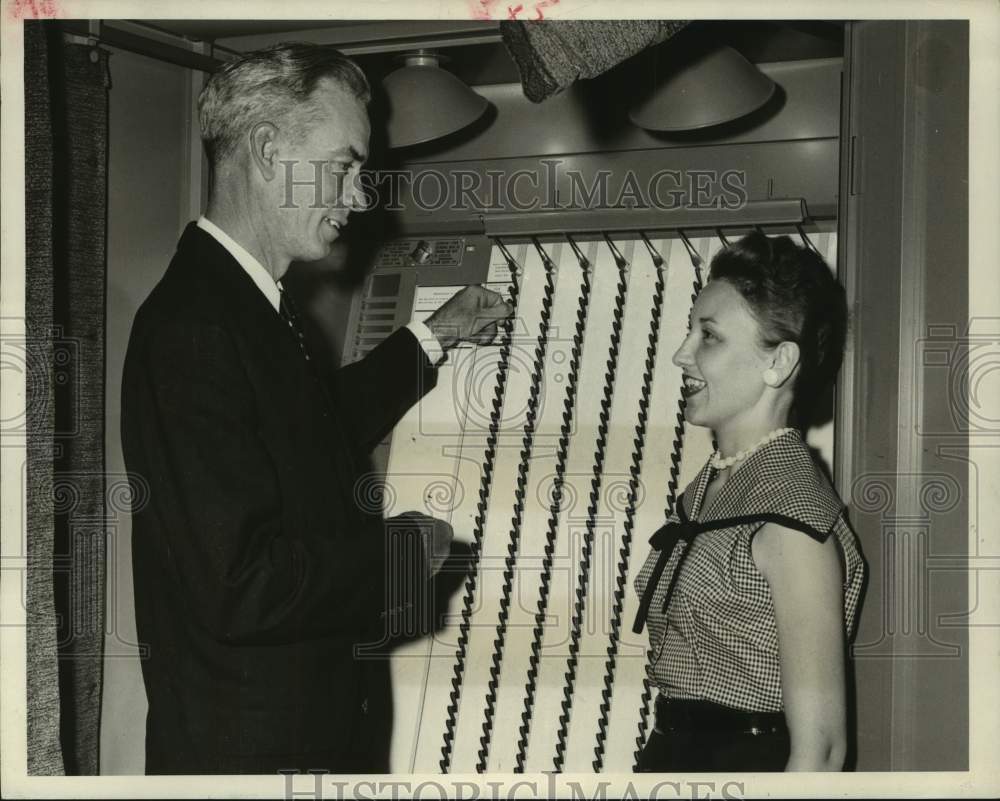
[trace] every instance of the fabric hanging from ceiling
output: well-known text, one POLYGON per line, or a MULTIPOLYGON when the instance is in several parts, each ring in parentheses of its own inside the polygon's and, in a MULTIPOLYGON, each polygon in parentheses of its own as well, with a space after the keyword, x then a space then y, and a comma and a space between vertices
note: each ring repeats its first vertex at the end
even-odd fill
POLYGON ((28 661, 29 773, 97 774, 105 612, 104 356, 108 114, 109 73, 106 53, 93 46, 64 44, 55 28, 41 22, 25 24, 27 262, 26 267, 28 458, 28 661))
POLYGON ((531 101, 538 103, 564 90, 580 78, 594 78, 648 47, 668 39, 688 25, 688 21, 672 20, 565 20, 519 21, 501 21, 500 29, 503 42, 518 68, 525 96, 531 101))

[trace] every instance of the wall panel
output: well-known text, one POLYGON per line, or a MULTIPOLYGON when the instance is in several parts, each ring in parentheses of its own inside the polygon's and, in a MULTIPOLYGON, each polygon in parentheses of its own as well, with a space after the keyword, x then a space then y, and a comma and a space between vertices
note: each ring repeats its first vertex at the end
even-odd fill
MULTIPOLYGON (((598 239, 525 242, 507 248, 518 268, 516 286, 500 281, 492 286, 516 293, 517 309, 508 338, 497 345, 459 348, 442 369, 437 387, 400 423, 393 435, 386 479, 389 514, 411 508, 452 521, 458 539, 473 551, 473 568, 447 606, 444 626, 433 635, 393 652, 395 720, 391 768, 397 772, 629 771, 650 725, 651 690, 645 685, 646 635, 632 635, 631 625, 638 603, 631 584, 649 549, 647 540, 713 449, 709 430, 684 424, 680 399, 680 370, 670 359, 685 335, 691 302, 722 242, 716 234, 682 237, 652 234, 647 238, 598 239), (451 476, 447 491, 435 493, 439 476, 451 476)), ((836 263, 836 235, 827 224, 811 227, 810 241, 832 265, 836 263)), ((811 431, 809 439, 829 468, 832 463, 832 426, 811 431)), ((495 244, 489 258, 494 275, 507 263, 501 248, 495 244)))

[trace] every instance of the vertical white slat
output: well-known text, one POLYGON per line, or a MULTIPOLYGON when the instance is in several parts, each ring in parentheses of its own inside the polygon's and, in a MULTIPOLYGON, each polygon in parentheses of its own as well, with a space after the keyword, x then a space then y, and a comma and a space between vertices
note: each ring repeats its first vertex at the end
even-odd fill
MULTIPOLYGON (((609 722, 604 764, 604 772, 626 772, 631 770, 634 762, 649 644, 648 629, 638 636, 630 629, 640 602, 633 587, 636 576, 650 552, 649 537, 663 524, 675 445, 681 370, 671 363, 672 356, 685 337, 695 274, 688 252, 679 238, 651 242, 666 262, 666 287, 644 455, 640 477, 643 490, 641 503, 637 505, 619 651, 620 655, 609 722)), ((711 436, 707 429, 685 425, 677 483, 677 495, 691 481, 711 452, 711 436)), ((696 251, 706 260, 713 248, 708 238, 690 240, 696 251)), ((657 690, 652 686, 650 702, 647 706, 647 736, 652 727, 652 700, 657 690)), ((707 279, 707 260, 701 276, 707 279)))
POLYGON ((528 247, 525 256, 504 413, 504 424, 499 443, 479 574, 479 592, 469 631, 469 646, 452 760, 452 772, 475 773, 485 717, 485 707, 503 580, 503 574, 515 501, 516 480, 521 459, 522 442, 541 316, 545 269, 534 247, 528 247))
MULTIPOLYGON (((559 267, 542 393, 543 406, 538 419, 530 470, 517 573, 507 633, 507 642, 497 701, 497 713, 489 764, 490 772, 514 772, 526 695, 526 689, 550 512, 550 500, 561 434, 578 308, 584 273, 576 255, 567 242, 556 245, 544 245, 559 267)), ((547 615, 558 614, 560 623, 565 619, 565 592, 558 581, 552 584, 547 615)), ((534 738, 551 736, 534 724, 538 704, 549 701, 542 694, 551 694, 536 681, 529 744, 534 738)), ((557 539, 552 573, 565 570, 563 548, 557 539)), ((596 251, 596 243, 577 244, 592 264, 596 251)), ((581 380, 575 413, 588 389, 581 380)), ((580 359, 585 361, 590 345, 585 335, 580 359)), ((542 645, 544 655, 550 631, 546 625, 542 645)), ((573 430, 578 432, 579 415, 574 413, 573 430)), ((577 436, 574 432, 569 439, 571 447, 577 436)), ((592 330, 588 314, 587 333, 592 330)), ((573 498, 572 490, 563 497, 573 498)), ((542 677, 540 663, 538 678, 542 677)))
MULTIPOLYGON (((500 336, 496 345, 475 347, 473 359, 466 357, 456 364, 451 383, 445 390, 453 397, 463 428, 453 430, 450 438, 442 437, 441 447, 456 453, 457 485, 459 496, 455 500, 451 518, 457 544, 464 549, 471 549, 476 524, 488 434, 496 392, 500 354, 500 336)), ((421 666, 404 665, 403 669, 422 670, 423 686, 417 708, 417 734, 408 771, 434 773, 440 772, 452 691, 458 665, 459 699, 466 693, 464 663, 458 663, 460 629, 467 590, 464 575, 457 591, 450 597, 441 628, 435 632, 429 645, 428 659, 421 666)), ((504 279, 490 287, 504 295, 509 289, 509 273, 503 254, 494 246, 490 255, 490 275, 504 279)), ((525 246, 512 247, 513 257, 523 265, 525 246)), ((477 586, 469 596, 474 610, 482 590, 477 586)), ((493 480, 489 488, 492 493, 498 484, 493 480)), ((448 578, 455 582, 459 577, 441 577, 438 581, 448 578)), ((457 564, 454 569, 464 568, 465 564, 457 564)))
MULTIPOLYGON (((592 288, 578 371, 578 393, 566 459, 566 469, 561 508, 557 524, 546 626, 536 684, 530 738, 527 744, 527 771, 551 770, 565 681, 566 663, 579 557, 580 518, 585 515, 596 413, 594 397, 601 389, 591 366, 597 357, 606 357, 608 334, 602 320, 607 311, 606 285, 611 276, 599 274, 607 272, 596 243, 588 243, 584 249, 594 268, 591 278, 592 288)), ((576 325, 580 291, 579 283, 559 287, 558 300, 562 322, 559 349, 563 354, 561 372, 564 376, 557 384, 553 373, 552 394, 558 397, 558 410, 561 422, 565 384, 576 325)), ((563 249, 560 269, 580 271, 571 249, 563 249)), ((547 529, 548 510, 539 522, 540 528, 547 529)))
MULTIPOLYGON (((564 771, 591 773, 605 685, 612 612, 630 476, 629 470, 648 341, 649 310, 655 278, 655 271, 645 246, 634 240, 617 240, 616 245, 629 266, 621 335, 605 451, 604 469, 600 484, 587 598, 580 647, 564 771)), ((608 336, 601 341, 602 348, 591 351, 596 379, 590 387, 595 417, 599 414, 607 380, 611 328, 618 289, 618 268, 608 247, 604 244, 601 268, 606 274, 607 289, 598 294, 607 308, 607 315, 595 315, 607 329, 608 336)), ((596 427, 590 445, 590 467, 585 478, 588 484, 592 482, 597 433, 596 427)), ((583 530, 586 526, 586 506, 590 499, 586 495, 578 525, 583 530)))

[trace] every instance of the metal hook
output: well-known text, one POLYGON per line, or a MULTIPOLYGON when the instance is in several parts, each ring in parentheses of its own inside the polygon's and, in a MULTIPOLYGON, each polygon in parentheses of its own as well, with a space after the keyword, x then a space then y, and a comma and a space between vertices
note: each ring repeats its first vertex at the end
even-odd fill
POLYGON ((693 266, 699 270, 703 267, 704 262, 701 256, 691 244, 689 240, 682 230, 678 229, 678 233, 689 254, 693 266))
POLYGON ((586 272, 591 272, 591 263, 584 253, 583 253, 569 234, 565 234, 566 238, 571 246, 578 260, 580 267, 586 272))
POLYGON ((519 277, 524 270, 512 255, 500 238, 496 238, 495 241, 501 253, 505 259, 512 274, 519 277))
POLYGON ((662 257, 651 243, 644 232, 640 232, 640 235, 651 257, 654 267, 658 270, 662 270, 664 267, 664 261, 662 257))
POLYGON ((809 238, 800 224, 796 224, 796 228, 804 244, 817 255, 823 258, 823 254, 818 249, 809 238))
POLYGON ((617 247, 606 232, 601 232, 612 253, 617 265, 620 270, 627 270, 629 267, 629 263, 622 255, 617 247))
POLYGON ((547 270, 555 271, 555 266, 548 254, 544 250, 536 236, 532 236, 531 240, 539 254, 547 270))

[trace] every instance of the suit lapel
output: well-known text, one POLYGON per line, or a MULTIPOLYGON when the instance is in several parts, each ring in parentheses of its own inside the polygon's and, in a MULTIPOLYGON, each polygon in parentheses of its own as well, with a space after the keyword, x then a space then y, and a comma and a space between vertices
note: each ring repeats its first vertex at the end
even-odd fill
POLYGON ((287 332, 287 324, 282 321, 278 313, 239 263, 215 238, 191 222, 184 232, 178 248, 178 255, 182 256, 179 263, 201 272, 201 277, 209 281, 215 289, 215 301, 220 305, 220 313, 233 317, 245 331, 259 331, 269 336, 275 331, 287 332))
POLYGON ((339 442, 335 447, 344 451, 344 458, 356 472, 358 455, 343 427, 339 407, 305 359, 295 334, 239 263, 215 238, 192 222, 187 227, 180 241, 175 262, 180 285, 200 288, 209 292, 218 308, 219 318, 226 321, 233 332, 245 360, 253 366, 252 373, 260 377, 261 389, 274 402, 281 395, 290 413, 296 410, 310 421, 317 414, 328 419, 329 428, 339 442))

